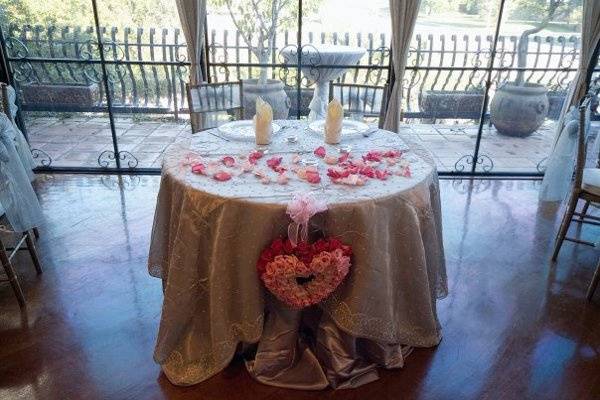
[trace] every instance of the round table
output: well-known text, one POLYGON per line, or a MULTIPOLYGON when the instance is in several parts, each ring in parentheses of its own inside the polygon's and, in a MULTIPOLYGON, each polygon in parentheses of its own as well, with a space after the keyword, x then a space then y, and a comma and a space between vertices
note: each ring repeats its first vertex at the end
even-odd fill
POLYGON ((174 151, 165 157, 151 242, 149 265, 150 275, 163 279, 164 301, 154 357, 173 384, 192 385, 207 379, 227 366, 236 352, 244 352, 249 373, 260 382, 281 387, 308 389, 355 387, 377 379, 377 367, 400 368, 412 347, 434 347, 442 337, 436 311, 436 300, 447 293, 437 174, 428 153, 418 146, 406 143, 399 134, 378 130, 367 136, 344 137, 340 146, 324 145, 322 134, 309 131, 305 123, 298 121, 277 121, 283 128, 274 135, 271 145, 258 147, 266 153, 256 166, 273 175, 268 185, 250 173, 240 174, 225 182, 191 173, 191 159, 218 160, 225 156, 242 157, 258 148, 252 141, 237 141, 216 130, 195 134, 189 148, 174 151), (289 221, 285 207, 294 194, 305 191, 327 202, 328 210, 311 218, 311 233, 338 237, 353 249, 351 270, 345 280, 330 297, 318 305, 299 311, 290 309, 278 302, 264 288, 255 269, 260 252, 274 239, 286 235, 289 221), (328 166, 312 152, 319 146, 324 146, 328 154, 339 154, 341 147, 357 157, 371 150, 403 150, 411 168, 411 177, 393 175, 386 180, 369 179, 363 187, 334 184, 324 172, 328 166), (271 156, 282 156, 284 165, 289 165, 295 157, 317 165, 323 179, 317 184, 310 184, 292 175, 288 184, 277 184, 275 174, 264 165, 271 156))
MULTIPOLYGON (((366 48, 338 45, 306 45, 302 47, 301 55, 302 59, 301 66, 301 70, 303 74, 308 80, 310 84, 315 84, 315 90, 309 106, 310 111, 309 116, 309 120, 323 119, 326 114, 326 107, 329 101, 329 82, 337 79, 351 66, 357 64, 366 52, 366 48)), ((298 63, 298 49, 295 47, 286 47, 281 52, 286 63, 298 63)))

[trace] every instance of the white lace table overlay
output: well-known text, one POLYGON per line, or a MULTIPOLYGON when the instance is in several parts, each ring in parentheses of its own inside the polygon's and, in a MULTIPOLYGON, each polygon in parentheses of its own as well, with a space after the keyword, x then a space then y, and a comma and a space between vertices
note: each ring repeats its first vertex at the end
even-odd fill
POLYGON ((266 203, 287 203, 296 192, 311 191, 316 196, 321 197, 331 205, 350 201, 354 202, 364 199, 371 199, 388 196, 410 189, 430 176, 434 167, 406 144, 400 135, 380 130, 372 130, 364 137, 354 135, 350 138, 343 138, 339 145, 326 145, 323 140, 323 135, 308 129, 305 123, 293 121, 277 121, 284 128, 273 136, 273 142, 268 146, 257 146, 253 143, 242 140, 232 140, 230 136, 223 136, 217 129, 197 134, 192 140, 189 152, 179 150, 165 159, 164 167, 186 182, 191 187, 219 197, 244 199, 266 203), (327 169, 333 167, 314 154, 314 149, 323 145, 328 155, 339 157, 345 151, 349 151, 353 156, 358 157, 372 150, 399 150, 404 153, 402 158, 410 164, 411 178, 393 175, 384 180, 368 179, 364 186, 351 186, 333 183, 327 175, 327 169), (207 176, 193 174, 185 158, 188 154, 200 156, 203 161, 218 161, 226 156, 233 156, 240 163, 239 155, 244 157, 256 149, 265 152, 263 157, 256 166, 270 177, 270 184, 265 184, 252 173, 241 174, 225 182, 218 182, 207 176), (292 161, 297 154, 302 160, 300 164, 316 164, 321 177, 320 184, 311 184, 299 178, 293 173, 286 174, 290 179, 286 185, 281 185, 276 182, 277 174, 266 165, 266 160, 275 156, 282 157, 282 166, 289 167, 293 165, 292 161), (291 144, 288 138, 293 138, 297 141, 291 144))

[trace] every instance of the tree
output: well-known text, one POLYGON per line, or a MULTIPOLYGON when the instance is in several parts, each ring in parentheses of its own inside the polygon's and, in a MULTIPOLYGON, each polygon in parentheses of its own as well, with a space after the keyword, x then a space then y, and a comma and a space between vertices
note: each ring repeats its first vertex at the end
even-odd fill
MULTIPOLYGON (((248 47, 261 64, 268 64, 273 53, 275 45, 275 38, 278 28, 293 25, 297 19, 299 2, 295 0, 211 0, 213 6, 225 8, 229 14, 237 30, 248 47)), ((317 10, 320 0, 310 0, 303 3, 302 15, 307 15, 317 10)), ((259 84, 267 84, 267 67, 262 67, 260 71, 259 84)))
MULTIPOLYGON (((0 21, 5 28, 9 24, 25 25, 93 26, 93 14, 91 0, 0 0, 0 21)), ((175 27, 179 26, 179 20, 174 0, 103 0, 98 2, 98 7, 100 24, 121 27, 175 27)))
POLYGON ((530 35, 538 33, 549 25, 554 20, 566 19, 577 7, 577 0, 550 0, 546 4, 546 0, 543 0, 545 6, 540 6, 539 1, 529 2, 530 6, 538 3, 537 5, 542 7, 537 15, 544 15, 543 19, 533 28, 523 31, 519 39, 517 49, 517 64, 520 69, 517 74, 516 80, 516 84, 521 87, 524 83, 524 77, 525 71, 521 69, 526 68, 529 39, 530 35))

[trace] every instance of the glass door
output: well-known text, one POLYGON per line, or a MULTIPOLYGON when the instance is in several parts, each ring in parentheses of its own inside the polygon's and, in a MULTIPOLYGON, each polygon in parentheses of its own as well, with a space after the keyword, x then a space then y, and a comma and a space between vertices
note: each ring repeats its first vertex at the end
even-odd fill
MULTIPOLYGON (((487 172, 514 174, 543 172, 546 160, 552 149, 555 136, 555 126, 560 114, 570 83, 574 79, 579 61, 582 3, 578 1, 525 2, 509 0, 506 4, 500 30, 489 96, 490 100, 485 114, 489 116, 483 128, 480 153, 488 157, 492 167, 487 172)), ((478 171, 484 171, 484 165, 478 165, 478 171)))
POLYGON ((99 61, 99 51, 91 2, 82 3, 75 9, 69 9, 66 5, 40 4, 41 10, 24 0, 16 0, 4 5, 2 17, 3 42, 11 71, 11 83, 16 92, 16 98, 19 109, 18 119, 24 129, 32 148, 33 155, 39 166, 57 168, 99 167, 102 163, 102 153, 113 148, 113 144, 106 100, 104 80, 99 61))

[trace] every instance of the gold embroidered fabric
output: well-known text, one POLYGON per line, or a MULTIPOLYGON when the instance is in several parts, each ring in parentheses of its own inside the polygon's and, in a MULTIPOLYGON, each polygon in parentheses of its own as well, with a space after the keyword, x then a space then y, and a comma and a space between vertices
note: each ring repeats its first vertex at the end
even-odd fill
MULTIPOLYGON (((154 357, 173 384, 190 385, 207 379, 224 368, 234 355, 239 344, 259 343, 255 361, 249 361, 249 370, 258 381, 278 386, 317 389, 327 384, 338 387, 351 387, 377 379, 373 366, 395 368, 402 366, 410 348, 435 346, 442 337, 436 311, 436 300, 447 293, 437 173, 429 154, 419 146, 406 142, 401 135, 383 131, 341 143, 352 146, 352 152, 364 152, 376 149, 409 148, 408 156, 411 160, 412 178, 394 177, 385 181, 369 181, 364 187, 351 187, 332 184, 322 171, 322 182, 317 188, 304 182, 290 181, 289 185, 263 184, 253 176, 240 176, 224 183, 190 173, 191 167, 185 160, 189 152, 206 157, 247 154, 256 148, 253 143, 220 138, 217 130, 214 135, 201 132, 193 138, 190 149, 173 152, 165 158, 152 235, 149 263, 149 274, 164 280, 164 301, 154 357), (265 372, 264 355, 259 349, 271 347, 262 342, 263 326, 271 325, 269 337, 278 337, 277 329, 296 330, 301 317, 294 315, 294 323, 265 322, 265 308, 273 309, 256 272, 256 262, 262 249, 275 238, 287 235, 286 205, 295 192, 309 190, 328 202, 328 210, 310 220, 312 235, 339 236, 343 242, 352 246, 354 254, 350 273, 334 294, 320 306, 322 313, 315 329, 318 345, 309 341, 298 345, 305 356, 299 358, 279 357, 289 363, 307 362, 319 382, 298 383, 273 371, 265 372), (336 363, 327 345, 346 349, 346 361, 336 363), (342 368, 352 356, 361 359, 348 370, 342 368), (323 372, 313 370, 322 365, 323 372)), ((269 147, 270 153, 310 155, 315 147, 323 144, 323 138, 308 133, 300 121, 279 121, 284 128, 269 147), (291 134, 299 138, 296 144, 285 139, 291 134)), ((290 317, 286 312, 272 312, 274 316, 290 317)), ((328 152, 336 151, 336 146, 327 146, 328 152)))

